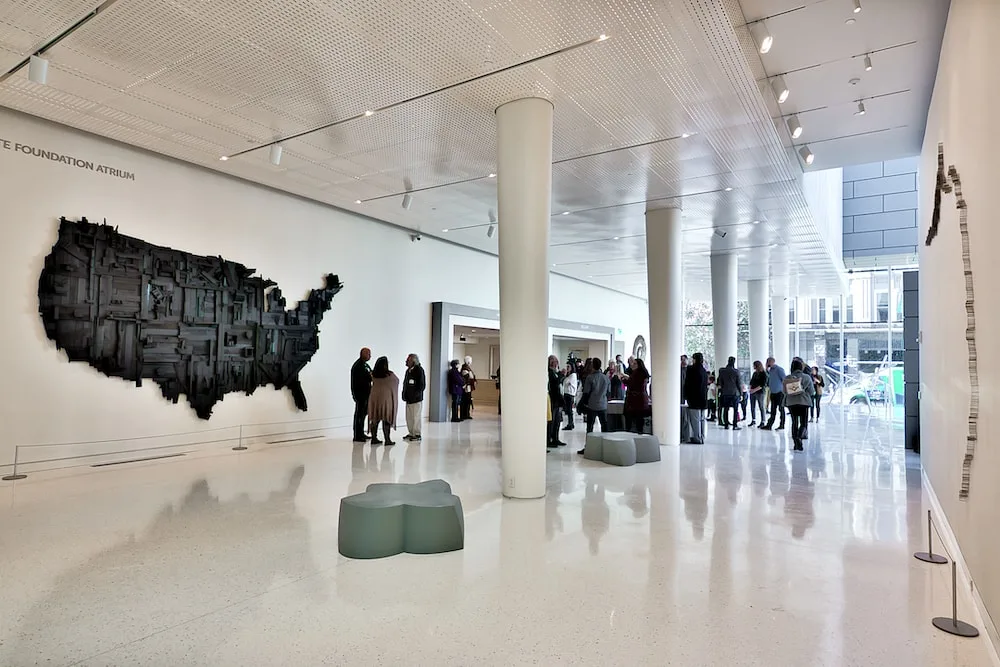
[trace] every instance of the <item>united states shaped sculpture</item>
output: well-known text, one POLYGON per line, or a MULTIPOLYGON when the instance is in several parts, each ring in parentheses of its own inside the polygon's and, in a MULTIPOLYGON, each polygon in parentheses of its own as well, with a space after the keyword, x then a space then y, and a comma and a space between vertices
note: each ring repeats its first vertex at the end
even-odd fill
POLYGON ((269 383, 277 389, 288 388, 299 411, 308 409, 299 374, 319 348, 319 324, 342 286, 337 275, 326 275, 324 287, 311 290, 309 296, 288 311, 276 282, 254 275, 255 270, 223 258, 196 255, 155 245, 119 233, 113 226, 61 219, 57 241, 45 261, 38 285, 39 309, 47 336, 74 361, 86 362, 106 375, 132 381, 139 387, 145 378, 158 384, 164 397, 176 403, 182 393, 200 418, 208 419, 216 402, 230 392, 251 393, 269 383))

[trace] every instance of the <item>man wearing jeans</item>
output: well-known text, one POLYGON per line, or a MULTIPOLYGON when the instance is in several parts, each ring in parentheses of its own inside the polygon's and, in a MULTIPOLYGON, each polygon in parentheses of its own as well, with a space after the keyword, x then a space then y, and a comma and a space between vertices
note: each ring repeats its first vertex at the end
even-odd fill
POLYGON ((766 362, 768 383, 771 399, 770 416, 766 425, 761 424, 760 428, 764 430, 771 430, 774 424, 776 416, 776 412, 781 412, 780 424, 777 430, 781 430, 785 428, 785 414, 783 402, 784 397, 783 392, 783 383, 786 376, 784 369, 777 365, 773 357, 769 357, 766 362))

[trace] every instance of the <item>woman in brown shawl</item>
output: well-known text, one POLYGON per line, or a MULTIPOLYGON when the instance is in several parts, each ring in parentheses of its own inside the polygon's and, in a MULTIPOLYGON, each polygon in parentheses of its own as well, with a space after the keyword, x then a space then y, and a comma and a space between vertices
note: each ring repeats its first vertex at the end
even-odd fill
POLYGON ((377 437, 377 426, 382 422, 385 443, 388 447, 395 444, 390 438, 390 428, 396 428, 396 418, 398 410, 399 388, 399 378, 389 369, 387 357, 383 356, 376 361, 372 374, 372 384, 368 410, 369 426, 373 445, 383 444, 377 437))

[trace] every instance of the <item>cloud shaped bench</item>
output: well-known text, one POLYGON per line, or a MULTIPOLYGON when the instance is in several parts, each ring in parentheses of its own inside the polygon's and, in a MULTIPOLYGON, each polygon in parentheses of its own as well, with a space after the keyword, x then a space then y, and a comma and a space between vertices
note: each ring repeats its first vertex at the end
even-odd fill
POLYGON ((656 436, 645 434, 638 434, 623 432, 613 432, 609 433, 587 433, 584 451, 584 458, 590 460, 601 461, 607 464, 621 466, 631 466, 637 463, 657 462, 661 460, 660 444, 656 436))
POLYGON ((413 484, 378 483, 369 485, 364 493, 341 498, 339 520, 338 551, 347 558, 364 559, 383 558, 401 553, 424 554, 440 553, 462 549, 464 545, 464 516, 460 498, 452 493, 449 483, 439 479, 413 484))

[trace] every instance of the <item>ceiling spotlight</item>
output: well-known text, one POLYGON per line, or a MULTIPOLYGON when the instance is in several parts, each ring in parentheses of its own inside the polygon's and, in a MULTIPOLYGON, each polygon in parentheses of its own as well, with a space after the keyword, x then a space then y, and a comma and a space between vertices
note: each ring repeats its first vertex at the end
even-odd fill
POLYGON ((857 14, 861 12, 862 10, 861 0, 853 0, 853 13, 857 14))
POLYGON ((407 210, 411 208, 413 198, 411 194, 407 193, 403 195, 402 204, 402 208, 407 210))
POLYGON ((279 166, 281 160, 283 149, 281 145, 275 144, 270 147, 270 153, 269 160, 271 164, 275 166, 279 166))
POLYGON ((807 145, 803 145, 799 150, 799 154, 802 158, 806 165, 812 165, 814 161, 814 155, 807 145))
POLYGON ((358 199, 359 200, 355 200, 355 204, 361 204, 363 203, 362 200, 358 199))
POLYGON ((725 187, 724 190, 726 192, 730 192, 734 189, 731 187, 725 187))
POLYGON ((761 221, 757 219, 754 219, 751 224, 756 225, 760 224, 761 221))
POLYGON ((488 178, 496 178, 496 173, 490 173, 489 175, 488 173, 488 178))
POLYGON ((606 34, 602 34, 598 37, 597 41, 604 41, 608 39, 608 37, 606 34))
POLYGON ((618 241, 616 240, 620 240, 620 237, 616 236, 612 238, 614 239, 612 240, 618 241))
POLYGON ((848 25, 853 25, 856 23, 856 19, 853 17, 849 17, 849 18, 845 20, 845 24, 848 25))
POLYGON ((490 224, 487 230, 487 237, 491 239, 493 238, 496 232, 496 227, 494 224, 490 224))
POLYGON ((444 233, 448 233, 449 231, 449 229, 445 228, 446 229, 442 229, 443 234, 444 233))
POLYGON ((772 80, 772 89, 776 97, 779 104, 783 104, 789 98, 789 90, 782 75, 777 77, 772 80))
POLYGON ((864 58, 864 67, 865 71, 871 71, 873 66, 872 65, 872 61, 870 55, 865 55, 864 58))
POLYGON ((36 55, 31 55, 29 59, 28 74, 28 80, 35 84, 45 85, 47 81, 48 64, 48 60, 36 55))
POLYGON ((759 21, 751 25, 750 30, 752 36, 761 54, 767 54, 770 50, 773 44, 773 37, 769 32, 764 21, 759 21))
POLYGON ((724 238, 727 236, 727 232, 724 231, 720 229, 715 229, 713 233, 720 238, 724 238))
POLYGON ((866 110, 863 101, 859 101, 858 104, 857 110, 854 115, 858 116, 862 116, 866 114, 866 110))
POLYGON ((796 115, 792 115, 786 120, 786 124, 792 138, 797 139, 803 134, 803 128, 796 115))
POLYGON ((681 138, 685 139, 690 137, 691 135, 692 134, 686 132, 681 134, 681 138))
POLYGON ((228 161, 230 157, 226 156, 222 156, 218 159, 220 159, 220 161, 228 161))
POLYGON ((569 215, 570 213, 570 211, 564 211, 560 214, 563 215, 569 215))

